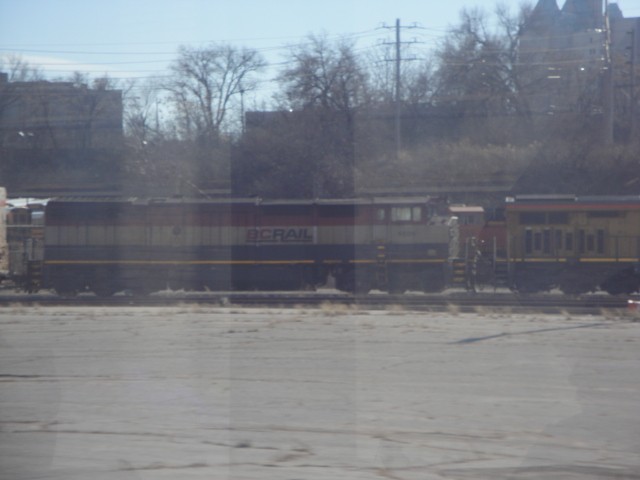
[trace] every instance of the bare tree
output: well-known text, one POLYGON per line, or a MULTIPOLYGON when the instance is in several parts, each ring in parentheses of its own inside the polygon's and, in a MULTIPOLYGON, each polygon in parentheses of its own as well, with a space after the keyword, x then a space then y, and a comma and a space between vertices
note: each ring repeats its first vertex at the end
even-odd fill
POLYGON ((149 79, 141 84, 134 80, 128 83, 124 93, 124 119, 126 132, 129 137, 139 144, 143 144, 149 141, 153 137, 157 137, 161 135, 160 118, 160 104, 164 101, 160 94, 161 88, 154 79, 149 79))
MULTIPOLYGON (((372 98, 377 104, 386 105, 395 103, 396 85, 395 49, 391 45, 385 44, 371 51, 366 60, 368 69, 370 90, 372 98)), ((400 76, 402 80, 401 101, 408 106, 427 103, 431 101, 435 84, 433 77, 434 73, 434 65, 430 58, 411 58, 412 61, 401 62, 400 69, 400 76)))
POLYGON ((523 93, 524 87, 521 80, 523 71, 518 64, 518 44, 520 31, 530 9, 527 5, 523 5, 517 15, 511 15, 505 6, 497 5, 495 12, 498 28, 494 29, 489 28, 489 19, 485 11, 478 9, 462 9, 460 24, 450 32, 436 53, 439 65, 436 73, 437 83, 435 100, 438 104, 447 108, 449 114, 474 125, 471 130, 481 133, 476 129, 478 122, 473 119, 479 119, 484 127, 491 127, 486 122, 487 117, 498 121, 500 117, 515 116, 526 118, 530 113, 523 93))
POLYGON ((10 82, 38 81, 44 78, 42 70, 30 64, 21 57, 12 55, 4 59, 0 57, 0 72, 5 72, 7 75, 7 80, 10 82))
POLYGON ((207 144, 212 144, 218 141, 229 112, 231 100, 236 96, 254 89, 256 85, 254 75, 267 65, 257 51, 245 48, 239 48, 228 45, 219 45, 213 44, 205 48, 193 48, 184 46, 179 49, 178 57, 172 66, 173 78, 165 87, 169 92, 185 137, 200 140, 207 144))
POLYGON ((333 45, 324 37, 311 35, 307 42, 291 49, 291 66, 283 71, 279 78, 286 99, 291 109, 299 109, 318 108, 342 113, 346 117, 352 118, 356 109, 367 101, 367 75, 354 51, 354 45, 345 41, 340 41, 333 45))
POLYGON ((310 36, 305 43, 291 48, 289 66, 279 75, 284 109, 293 111, 292 121, 297 137, 308 145, 308 154, 304 157, 305 164, 300 167, 311 176, 313 196, 320 196, 324 194, 343 195, 353 191, 353 175, 356 147, 356 123, 358 111, 369 101, 367 73, 355 51, 353 44, 345 41, 329 42, 325 36, 310 36))

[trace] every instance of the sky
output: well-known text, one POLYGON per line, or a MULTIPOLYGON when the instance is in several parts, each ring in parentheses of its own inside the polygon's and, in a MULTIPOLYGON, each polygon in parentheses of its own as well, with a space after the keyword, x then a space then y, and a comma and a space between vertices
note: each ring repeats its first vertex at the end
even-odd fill
MULTIPOLYGON (((45 72, 48 78, 65 78, 78 71, 94 77, 106 74, 115 79, 161 77, 168 74, 168 67, 181 44, 199 48, 212 43, 226 43, 258 49, 272 67, 266 77, 275 77, 278 64, 283 62, 289 46, 303 43, 309 34, 325 34, 330 39, 352 39, 360 52, 383 42, 394 42, 393 28, 397 18, 406 29, 401 30, 402 41, 413 42, 403 46, 403 55, 419 58, 425 57, 446 34, 447 29, 458 22, 461 9, 479 7, 491 11, 499 0, 212 0, 0 0, 0 61, 8 55, 16 55, 45 72)), ((640 16, 640 0, 617 0, 625 16, 640 16)), ((522 0, 501 0, 515 12, 522 0)))

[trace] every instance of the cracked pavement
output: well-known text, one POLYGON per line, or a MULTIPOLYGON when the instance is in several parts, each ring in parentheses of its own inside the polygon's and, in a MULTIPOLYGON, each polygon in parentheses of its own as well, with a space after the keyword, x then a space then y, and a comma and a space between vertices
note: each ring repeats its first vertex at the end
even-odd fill
POLYGON ((0 309, 0 479, 110 480, 151 479, 422 479, 640 479, 640 326, 636 317, 535 315, 481 312, 477 314, 418 313, 398 310, 368 312, 328 306, 318 310, 271 310, 181 306, 167 308, 33 307, 15 305, 0 309))

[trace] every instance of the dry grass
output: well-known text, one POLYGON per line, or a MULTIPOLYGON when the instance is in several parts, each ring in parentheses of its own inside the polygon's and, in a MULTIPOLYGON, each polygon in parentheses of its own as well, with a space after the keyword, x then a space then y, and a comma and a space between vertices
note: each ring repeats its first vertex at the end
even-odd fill
POLYGON ((399 304, 392 304, 394 305, 390 305, 386 306, 385 310, 388 312, 396 313, 397 314, 402 313, 406 313, 406 310, 404 306, 399 304))
POLYGON ((446 312, 450 314, 450 315, 457 316, 460 314, 460 309, 458 305, 452 304, 447 304, 446 312))
POLYGON ((324 316, 331 316, 331 317, 335 316, 344 315, 354 310, 348 305, 340 303, 324 302, 318 307, 324 316))

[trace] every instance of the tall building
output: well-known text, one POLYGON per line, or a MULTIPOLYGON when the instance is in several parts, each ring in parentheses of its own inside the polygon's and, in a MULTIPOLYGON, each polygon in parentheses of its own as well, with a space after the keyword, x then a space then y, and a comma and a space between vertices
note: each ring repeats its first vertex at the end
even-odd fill
MULTIPOLYGON (((559 115, 563 113, 580 113, 588 115, 599 115, 607 108, 606 89, 613 91, 620 82, 620 72, 614 72, 613 81, 607 85, 607 75, 611 60, 615 62, 616 57, 620 59, 629 58, 633 30, 638 31, 639 18, 625 18, 616 2, 609 4, 606 13, 604 0, 566 0, 562 8, 558 7, 556 0, 538 0, 527 22, 524 26, 519 41, 519 61, 523 90, 528 93, 529 106, 533 115, 559 115)), ((640 49, 635 48, 636 64, 640 49)), ((619 70, 621 61, 611 67, 619 70)))
MULTIPOLYGON (((602 0, 566 0, 562 9, 558 8, 555 0, 539 0, 521 34, 519 48, 519 63, 524 91, 528 92, 529 106, 534 115, 552 115, 577 111, 594 98, 598 98, 597 91, 601 74, 606 65, 606 35, 602 10, 602 0)), ((597 102, 588 106, 592 109, 602 108, 597 102)))

